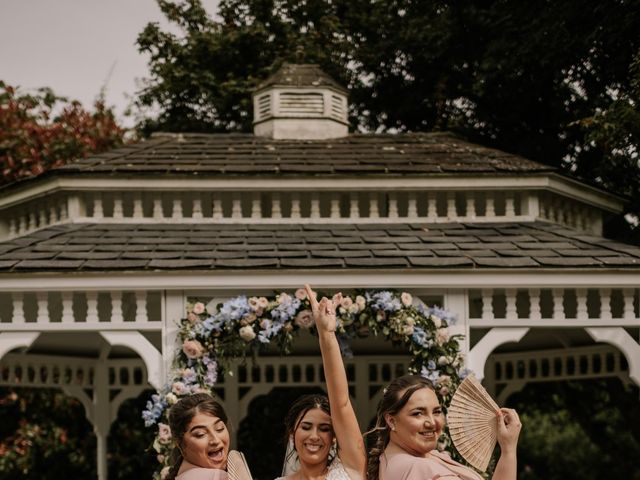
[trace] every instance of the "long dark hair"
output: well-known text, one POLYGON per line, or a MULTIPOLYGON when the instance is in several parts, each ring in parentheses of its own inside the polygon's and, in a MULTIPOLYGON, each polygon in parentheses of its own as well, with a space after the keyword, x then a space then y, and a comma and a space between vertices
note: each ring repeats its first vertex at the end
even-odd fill
POLYGON ((404 375, 393 380, 387 388, 385 389, 377 410, 376 423, 375 427, 364 435, 373 435, 374 441, 374 445, 369 452, 367 474, 368 480, 378 480, 379 476, 379 460, 381 455, 388 444, 390 436, 389 429, 385 419, 385 415, 389 414, 393 415, 399 412, 406 404, 415 392, 423 388, 434 390, 433 384, 427 379, 419 375, 404 375))
MULTIPOLYGON (((284 439, 285 447, 288 445, 289 439, 295 432, 305 414, 311 409, 318 408, 330 416, 330 405, 328 399, 325 395, 313 394, 300 396, 290 408, 285 417, 284 423, 285 429, 285 434, 284 439)), ((295 454, 295 443, 294 448, 289 452, 289 456, 295 454)), ((290 459, 287 456, 285 463, 290 459)), ((328 463, 333 459, 329 458, 328 463)))
POLYGON ((165 480, 174 480, 178 472, 183 459, 181 451, 183 438, 188 426, 196 414, 203 413, 219 418, 227 425, 227 416, 222 406, 210 395, 206 393, 196 393, 182 398, 169 409, 169 424, 174 442, 174 447, 171 453, 170 462, 171 469, 165 480))

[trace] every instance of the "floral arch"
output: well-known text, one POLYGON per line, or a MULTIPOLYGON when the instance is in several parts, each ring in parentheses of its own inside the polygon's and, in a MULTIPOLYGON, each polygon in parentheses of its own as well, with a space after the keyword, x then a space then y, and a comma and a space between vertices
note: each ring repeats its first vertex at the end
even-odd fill
MULTIPOLYGON (((153 477, 160 480, 166 475, 171 444, 171 433, 167 424, 168 408, 181 397, 203 391, 210 393, 231 359, 249 356, 274 347, 284 355, 290 352, 298 332, 302 330, 314 330, 310 305, 304 288, 292 294, 283 292, 272 296, 253 297, 237 296, 217 305, 209 311, 203 302, 189 303, 186 317, 180 320, 178 338, 181 346, 175 352, 169 383, 151 398, 142 414, 146 427, 156 426, 157 432, 154 445, 160 467, 153 477)), ((469 371, 464 367, 459 342, 461 335, 450 335, 449 328, 456 320, 455 315, 436 306, 428 307, 408 293, 389 290, 367 290, 344 296, 337 312, 337 334, 344 356, 350 355, 349 343, 354 337, 381 336, 396 345, 404 345, 411 357, 409 372, 419 373, 432 381, 444 405, 448 405, 456 388, 469 371)), ((441 440, 439 448, 450 450, 459 459, 447 434, 441 440)))

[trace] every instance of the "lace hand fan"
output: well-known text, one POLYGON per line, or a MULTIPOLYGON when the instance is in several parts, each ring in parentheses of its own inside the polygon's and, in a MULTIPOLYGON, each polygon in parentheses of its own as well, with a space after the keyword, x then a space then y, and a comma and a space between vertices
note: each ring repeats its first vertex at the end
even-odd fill
POLYGON ((235 450, 231 450, 228 454, 227 465, 227 471, 229 480, 252 480, 252 477, 245 459, 244 455, 240 452, 235 450))
POLYGON ((465 378, 453 395, 448 411, 447 419, 450 435, 457 450, 468 463, 482 471, 486 471, 497 440, 497 420, 496 413, 499 407, 476 378, 471 375, 465 378))

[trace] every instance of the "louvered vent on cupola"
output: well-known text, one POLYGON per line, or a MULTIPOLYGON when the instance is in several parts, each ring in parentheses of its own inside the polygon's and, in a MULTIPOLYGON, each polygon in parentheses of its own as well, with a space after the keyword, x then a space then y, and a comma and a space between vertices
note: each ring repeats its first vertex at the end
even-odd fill
POLYGON ((284 64, 274 75, 260 85, 253 94, 254 118, 254 135, 280 139, 322 139, 342 137, 348 135, 348 122, 347 91, 320 69, 317 65, 305 64, 284 64))

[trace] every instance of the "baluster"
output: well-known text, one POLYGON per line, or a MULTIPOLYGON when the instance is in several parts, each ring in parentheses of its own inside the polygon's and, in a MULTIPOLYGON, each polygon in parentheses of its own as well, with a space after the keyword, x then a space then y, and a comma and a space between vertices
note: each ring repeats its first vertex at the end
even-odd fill
POLYGON ((349 197, 350 211, 349 216, 351 219, 360 218, 360 213, 359 204, 358 193, 354 192, 350 192, 349 197))
POLYGON ((49 213, 49 223, 52 224, 57 223, 59 218, 58 215, 58 210, 56 205, 55 203, 50 206, 49 213))
POLYGON ((506 192, 505 195, 505 216, 511 218, 515 217, 516 214, 515 209, 515 204, 514 193, 512 192, 506 192))
POLYGON ((114 197, 113 218, 118 219, 122 219, 124 216, 123 203, 123 199, 121 194, 116 193, 114 197))
POLYGON ((437 218, 437 205, 436 192, 427 192, 427 218, 432 220, 437 218))
POLYGON ((612 319, 611 302, 611 289, 607 288, 604 288, 599 291, 600 297, 600 303, 601 307, 600 318, 602 320, 608 321, 612 319))
POLYGON ((218 192, 214 192, 212 196, 212 217, 215 219, 223 219, 223 214, 221 194, 218 192))
POLYGON ((515 320, 518 318, 517 311, 516 299, 517 291, 516 289, 505 289, 506 303, 506 320, 515 320))
POLYGON ((12 237, 17 235, 17 231, 16 222, 15 218, 12 217, 9 222, 9 236, 12 237))
POLYGON ((123 318, 122 305, 122 291, 110 291, 111 301, 111 323, 121 323, 125 320, 123 318))
POLYGON ((565 315, 563 302, 564 290, 557 288, 552 290, 553 302, 553 320, 565 320, 565 315))
POLYGON ((261 208, 260 193, 254 192, 253 192, 251 196, 251 218, 253 219, 257 219, 261 218, 262 214, 261 213, 261 208))
POLYGON ((200 195, 201 194, 195 193, 193 197, 192 206, 192 218, 195 219, 203 219, 202 202, 200 195))
POLYGON ((102 192, 93 192, 93 218, 100 219, 104 218, 104 211, 102 197, 102 192))
POLYGON ((87 291, 85 295, 86 295, 87 307, 87 312, 86 323, 96 323, 99 321, 98 316, 97 304, 98 302, 98 292, 94 291, 87 291))
POLYGON ((319 197, 318 193, 315 192, 311 194, 311 195, 310 218, 315 219, 321 218, 320 217, 320 204, 319 197))
POLYGON ((300 219, 301 217, 300 194, 297 192, 293 192, 291 195, 291 213, 290 218, 295 219, 300 219))
POLYGON ((493 303, 493 289, 482 289, 482 320, 494 320, 493 303))
POLYGON ((272 205, 271 212, 271 218, 276 219, 281 219, 282 217, 280 194, 280 193, 276 192, 272 192, 270 196, 271 196, 271 201, 272 205))
POLYGON ((146 301, 147 303, 147 291, 136 291, 136 310, 135 321, 138 322, 143 322, 143 323, 148 321, 147 308, 146 301))
POLYGON ((42 206, 39 210, 38 227, 43 227, 47 225, 47 217, 46 206, 42 206))
POLYGON ((21 324, 25 323, 24 306, 24 298, 22 292, 12 292, 13 309, 12 318, 12 323, 17 324, 21 324))
POLYGON ((378 192, 368 192, 369 204, 369 218, 380 218, 378 192))
POLYGON ((475 192, 467 192, 466 195, 466 217, 472 219, 476 217, 476 211, 475 192))
POLYGON ((234 219, 238 219, 242 218, 242 198, 241 193, 233 193, 232 196, 232 206, 231 217, 234 219))
POLYGON ((36 293, 38 309, 37 307, 37 323, 49 323, 48 304, 48 296, 47 292, 42 292, 40 291, 36 293))
POLYGON ((24 213, 21 213, 19 217, 19 221, 18 232, 19 235, 23 234, 26 232, 27 228, 26 218, 24 213))
POLYGON ((337 219, 341 217, 340 212, 340 202, 339 193, 334 191, 331 195, 330 200, 330 218, 335 219, 337 219))
POLYGON ((153 206, 152 215, 154 220, 159 220, 163 218, 164 214, 162 204, 162 198, 160 194, 155 194, 153 197, 153 206))
POLYGON ((183 212, 183 208, 181 199, 179 194, 175 193, 174 192, 174 197, 172 201, 172 211, 171 218, 176 219, 181 219, 184 217, 183 212))
POLYGON ((399 218, 398 217, 398 204, 397 195, 395 192, 391 192, 387 195, 389 195, 389 203, 388 218, 395 219, 399 218))
POLYGON ((449 219, 453 219, 457 218, 456 202, 455 193, 456 192, 448 191, 446 193, 447 216, 449 219))
POLYGON ((576 316, 577 320, 583 321, 588 319, 587 294, 587 289, 576 289, 577 307, 577 312, 576 316))
POLYGON ((485 195, 486 204, 485 209, 485 216, 489 218, 492 218, 496 216, 495 207, 495 203, 494 194, 491 192, 486 192, 485 195))
POLYGON ((140 192, 134 192, 133 197, 133 208, 132 217, 135 218, 142 218, 144 217, 142 201, 142 196, 140 192))
POLYGON ((529 290, 530 312, 529 316, 530 320, 541 320, 540 297, 540 289, 534 288, 529 290))
POLYGON ((31 210, 28 214, 28 229, 30 230, 34 230, 36 227, 36 216, 34 212, 32 211, 31 210))
POLYGON ((73 292, 65 291, 61 293, 63 309, 62 316, 62 323, 74 323, 73 302, 73 292))
POLYGON ((407 218, 412 219, 417 218, 418 216, 417 201, 417 196, 415 192, 409 192, 408 196, 407 213, 407 218))
POLYGON ((68 220, 68 210, 66 201, 63 199, 60 204, 59 206, 60 218, 59 216, 60 221, 64 221, 68 220))
POLYGON ((635 293, 634 289, 628 288, 623 289, 624 305, 624 320, 632 320, 636 318, 634 308, 634 293, 635 293))

